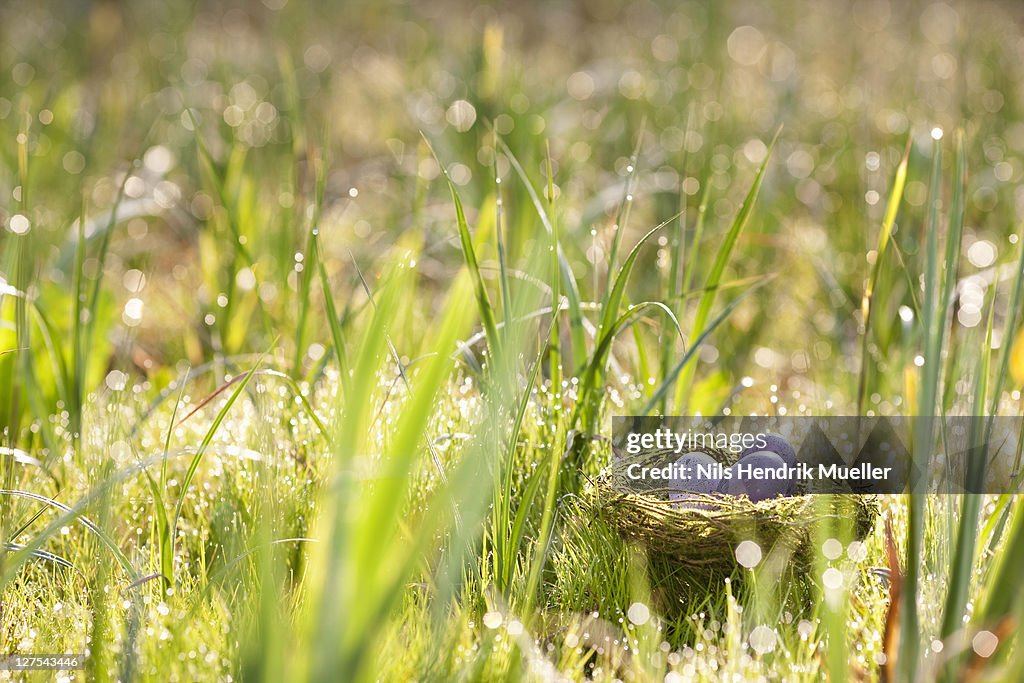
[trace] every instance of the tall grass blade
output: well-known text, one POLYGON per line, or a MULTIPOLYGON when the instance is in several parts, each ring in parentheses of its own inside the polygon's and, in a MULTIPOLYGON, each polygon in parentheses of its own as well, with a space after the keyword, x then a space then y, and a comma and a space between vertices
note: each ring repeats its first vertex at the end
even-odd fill
MULTIPOLYGON (((967 493, 962 496, 956 547, 954 552, 941 632, 942 639, 948 638, 963 626, 963 614, 966 607, 975 556, 975 549, 982 495, 967 493)), ((942 301, 947 313, 940 335, 948 326, 953 308, 953 297, 964 214, 964 197, 966 189, 966 158, 962 131, 957 131, 952 203, 946 240, 945 274, 942 301)), ((975 374, 974 414, 978 419, 972 421, 972 432, 984 413, 992 343, 992 328, 995 303, 993 298, 990 308, 984 346, 981 352, 975 374)), ((969 462, 968 486, 973 487, 981 483, 975 480, 984 473, 975 466, 984 466, 985 452, 981 451, 969 462)), ((970 447, 979 447, 983 434, 971 434, 970 447)), ((1001 380, 996 379, 996 392, 1000 392, 1001 380)), ((1004 343, 1004 350, 1011 345, 1004 343)), ((1009 355, 1003 352, 1004 359, 1009 355)))
MULTIPOLYGON (((497 361, 500 356, 501 344, 496 324, 494 312, 481 272, 461 199, 454 183, 449 176, 444 165, 430 146, 432 153, 442 171, 448 186, 456 211, 456 220, 462 251, 474 288, 478 309, 487 339, 492 361, 497 361)), ((424 139, 430 147, 429 141, 424 135, 424 139)))
POLYGON ((552 326, 549 335, 549 373, 552 392, 556 398, 556 402, 560 400, 562 387, 562 368, 559 321, 562 295, 562 275, 559 263, 560 253, 559 224, 558 217, 554 211, 554 180, 550 146, 546 139, 545 143, 548 199, 548 209, 551 223, 550 244, 550 281, 552 326))
MULTIPOLYGON (((602 305, 602 315, 596 337, 596 345, 581 381, 576 405, 569 423, 571 428, 581 427, 591 433, 595 432, 595 422, 600 400, 598 389, 605 370, 612 341, 621 327, 616 328, 616 321, 634 265, 642 247, 658 232, 672 221, 673 217, 652 229, 636 243, 613 280, 605 301, 602 305)), ((674 314, 668 307, 663 307, 672 321, 679 327, 674 314)))
MULTIPOLYGON (((1020 567, 1024 565, 1024 516, 1018 505, 1012 517, 1004 546, 996 556, 990 578, 987 583, 987 597, 973 618, 975 623, 984 626, 991 626, 1012 613, 1024 616, 1020 611, 1020 567)), ((995 377, 996 390, 993 394, 991 414, 995 415, 1004 376, 1007 372, 1016 345, 1009 341, 1015 333, 1018 324, 1022 300, 1024 296, 1024 241, 1019 241, 1013 288, 1008 305, 999 364, 995 377)), ((1014 471, 1019 473, 1019 460, 1015 465, 1014 471)))
MULTIPOLYGON (((218 412, 211 423, 194 455, 182 480, 179 497, 175 507, 170 528, 172 543, 172 552, 176 537, 178 524, 185 501, 187 492, 198 468, 220 426, 235 403, 245 390, 262 361, 262 357, 253 369, 245 373, 238 382, 235 389, 218 412)), ((182 419, 186 419, 196 411, 194 411, 182 419)))
POLYGON ((746 296, 763 284, 764 280, 744 292, 730 303, 713 319, 706 325, 704 329, 690 344, 683 355, 672 369, 667 373, 663 382, 651 396, 639 414, 648 414, 668 395, 675 383, 676 379, 694 357, 701 345, 717 328, 721 323, 725 321, 746 296))
MULTIPOLYGON (((944 303, 940 300, 939 279, 939 209, 941 198, 940 172, 941 168, 941 143, 935 139, 930 180, 925 252, 926 260, 923 309, 924 347, 924 367, 918 390, 917 415, 914 426, 912 456, 913 465, 922 471, 929 460, 935 435, 936 402, 942 370, 941 356, 944 303)), ((914 680, 917 674, 920 652, 920 622, 917 602, 923 558, 924 533, 927 501, 923 491, 911 490, 908 496, 908 516, 906 578, 901 609, 901 634, 898 663, 900 674, 906 680, 914 680)))
POLYGON ((868 389, 868 350, 870 341, 872 302, 884 255, 890 242, 893 228, 902 201, 906 180, 912 139, 909 135, 903 156, 896 171, 882 223, 877 246, 875 250, 875 259, 861 299, 861 316, 863 323, 861 361, 861 367, 857 397, 857 415, 863 414, 863 407, 868 389))
POLYGON ((633 193, 638 173, 638 161, 640 149, 643 140, 645 124, 642 124, 639 131, 627 171, 627 176, 623 189, 623 193, 613 226, 614 232, 608 258, 608 270, 604 304, 607 305, 612 292, 613 284, 613 274, 617 261, 623 235, 626 230, 629 216, 633 201, 633 193))
MULTIPOLYGON (((705 282, 706 291, 699 302, 690 333, 690 337, 700 337, 705 330, 717 295, 717 287, 730 260, 738 240, 748 222, 761 187, 768 164, 781 130, 780 128, 775 134, 767 148, 764 159, 746 196, 716 255, 714 262, 705 282)), ((682 375, 677 374, 672 377, 674 382, 678 376, 673 403, 675 411, 680 414, 684 414, 688 406, 688 394, 693 380, 694 366, 688 366, 682 369, 682 375)))
MULTIPOLYGON (((570 335, 572 340, 572 363, 577 368, 581 368, 586 354, 586 344, 584 334, 582 304, 576 278, 561 246, 559 232, 543 206, 529 178, 516 157, 504 141, 499 138, 498 142, 527 192, 534 208, 542 224, 555 247, 560 271, 559 281, 568 301, 570 335)), ((557 312, 561 308, 556 306, 553 310, 557 312)))

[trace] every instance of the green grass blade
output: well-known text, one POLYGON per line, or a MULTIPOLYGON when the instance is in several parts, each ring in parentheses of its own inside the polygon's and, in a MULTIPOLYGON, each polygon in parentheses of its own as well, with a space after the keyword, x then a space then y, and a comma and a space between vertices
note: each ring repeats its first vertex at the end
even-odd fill
POLYGON ((248 385, 262 361, 262 356, 254 368, 246 372, 217 414, 205 434, 191 461, 180 486, 180 494, 174 510, 170 531, 173 544, 176 537, 177 527, 188 489, 205 454, 216 433, 234 404, 244 391, 248 385))
MULTIPOLYGON (((968 493, 962 496, 956 547, 954 552, 941 632, 944 640, 963 627, 963 614, 967 604, 973 566, 982 496, 968 493)), ((966 189, 966 165, 963 134, 957 131, 956 154, 953 184, 953 194, 946 240, 945 275, 941 302, 947 309, 940 334, 947 328, 953 307, 953 297, 964 214, 964 197, 966 189)), ((994 298, 990 305, 984 347, 981 352, 975 374, 974 415, 979 417, 984 414, 991 356, 993 315, 995 304, 994 298)), ((978 484, 976 479, 981 473, 974 468, 976 459, 984 466, 984 452, 970 463, 967 485, 978 484)), ((972 434, 971 446, 978 446, 981 438, 980 434, 972 434)), ((1000 391, 1001 380, 996 378, 996 392, 1000 391)), ((972 420, 972 430, 979 421, 972 420)))
POLYGON ((501 190, 501 181, 496 169, 497 155, 495 155, 495 164, 491 167, 495 182, 494 192, 495 196, 495 228, 499 278, 499 292, 502 310, 502 318, 506 323, 504 328, 503 345, 507 346, 513 316, 512 311, 511 294, 507 262, 506 248, 503 224, 503 202, 501 190))
POLYGON ((708 204, 710 200, 711 185, 710 178, 706 178, 703 187, 698 207, 693 236, 689 251, 691 256, 684 265, 682 279, 682 291, 689 291, 692 283, 698 260, 691 255, 698 253, 701 246, 706 220, 708 204))
POLYGON ((488 342, 492 362, 498 361, 501 354, 501 344, 496 323, 494 312, 481 272, 461 199, 454 183, 449 176, 445 167, 435 153, 435 159, 442 170, 450 192, 456 211, 456 219, 460 242, 465 262, 473 283, 478 310, 488 342))
POLYGON ((52 523, 29 544, 21 547, 18 554, 3 564, 4 573, 0 580, 0 586, 5 586, 13 577, 13 573, 21 563, 19 556, 28 557, 38 550, 40 545, 66 524, 77 520, 102 542, 107 548, 133 581, 139 577, 131 563, 114 540, 99 526, 82 515, 81 508, 99 494, 106 491, 105 487, 99 491, 94 491, 83 501, 74 507, 69 506, 42 495, 27 491, 0 489, 0 496, 29 499, 60 511, 62 515, 52 523))
POLYGON ((682 330, 670 307, 660 302, 642 302, 628 307, 625 311, 598 340, 593 357, 584 372, 580 385, 580 402, 586 396, 595 395, 613 342, 622 331, 641 319, 646 311, 651 308, 659 310, 668 318, 682 338, 682 330))
MULTIPOLYGON (((765 157, 745 198, 716 255, 715 260, 705 282, 706 293, 700 299, 691 330, 691 336, 700 336, 704 331, 717 295, 717 287, 728 264, 740 236, 748 222, 760 190, 769 161, 781 130, 775 134, 767 148, 765 157)), ((694 366, 688 366, 684 370, 676 387, 674 399, 675 410, 680 414, 685 413, 688 405, 688 394, 693 378, 694 366)))
MULTIPOLYGON (((912 462, 920 469, 928 462, 935 434, 936 401, 942 368, 941 355, 942 303, 939 299, 939 209, 941 194, 940 176, 941 164, 941 143, 935 139, 929 193, 929 214, 926 229, 926 247, 925 294, 923 306, 924 352, 925 363, 918 393, 917 411, 919 416, 915 422, 912 462)), ((907 680, 914 680, 918 672, 920 651, 920 622, 917 602, 923 557, 926 508, 925 494, 920 491, 911 491, 908 497, 908 521, 905 586, 901 608, 901 634, 898 662, 900 673, 907 680)))
POLYGON ((550 146, 546 139, 545 143, 548 199, 548 207, 551 221, 550 246, 550 280, 552 325, 549 334, 549 373, 552 392, 558 401, 561 397, 562 381, 562 367, 560 341, 560 328, 558 324, 561 306, 561 270, 559 266, 560 247, 558 218, 554 211, 554 180, 550 146))
POLYGON ((350 381, 344 335, 327 272, 318 237, 314 235, 313 245, 318 274, 325 305, 334 353, 338 363, 340 381, 345 395, 349 396, 350 381))
POLYGON ((623 189, 623 193, 613 226, 614 232, 608 258, 608 271, 604 305, 607 305, 613 286, 613 274, 617 261, 623 235, 625 233, 633 200, 633 193, 638 173, 638 163, 639 153, 643 138, 645 125, 642 124, 631 156, 623 189))
MULTIPOLYGON (((560 272, 559 281, 568 301, 570 329, 573 356, 572 361, 575 367, 580 368, 586 355, 586 344, 584 334, 582 303, 576 278, 561 246, 558 230, 543 206, 529 178, 518 160, 504 141, 499 139, 498 142, 527 192, 532 204, 556 251, 560 272)), ((557 312, 559 307, 552 309, 557 312)))
POLYGON ((744 292, 736 299, 729 303, 704 329, 692 342, 678 362, 666 376, 659 388, 653 393, 639 414, 649 414, 668 393, 672 388, 676 379, 694 357, 696 352, 704 341, 715 331, 720 324, 726 320, 744 298, 761 285, 758 284, 744 292))
POLYGON ((912 138, 908 136, 904 154, 898 167, 894 178, 882 224, 877 247, 875 251, 875 259, 861 299, 861 316, 863 323, 860 376, 857 397, 857 414, 861 416, 868 389, 868 351, 870 339, 872 308, 872 300, 886 249, 890 242, 893 228, 903 196, 906 180, 912 138))
MULTIPOLYGON (((583 376, 577 400, 570 423, 570 428, 581 427, 592 432, 599 402, 597 387, 605 369, 620 307, 625 294, 625 289, 641 249, 653 236, 672 221, 674 217, 652 229, 637 242, 615 276, 605 302, 602 306, 602 316, 596 337, 596 346, 583 376)), ((675 314, 665 307, 674 322, 675 314)))

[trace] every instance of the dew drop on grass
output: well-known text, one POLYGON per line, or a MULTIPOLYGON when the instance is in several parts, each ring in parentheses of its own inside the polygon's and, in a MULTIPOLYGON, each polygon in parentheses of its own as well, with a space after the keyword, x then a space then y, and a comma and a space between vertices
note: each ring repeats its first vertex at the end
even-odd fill
POLYGON ((804 640, 808 640, 813 632, 813 624, 807 620, 801 620, 798 624, 797 631, 801 639, 804 640))
POLYGON ((868 552, 865 544, 859 541, 852 541, 847 548, 847 554, 850 559, 855 562, 861 562, 867 559, 868 552))
POLYGON ((990 657, 994 652, 999 642, 998 637, 993 633, 986 630, 982 630, 977 633, 972 640, 972 648, 975 653, 981 657, 986 658, 990 657))
POLYGON ((650 609, 646 604, 639 602, 634 602, 629 607, 627 611, 627 617, 633 624, 640 625, 646 624, 650 618, 650 609))
POLYGON ((249 268, 247 267, 240 270, 236 275, 236 283, 241 290, 245 291, 250 291, 255 287, 256 283, 255 273, 249 268))
POLYGON ((967 251, 967 257, 971 264, 979 268, 985 268, 993 264, 997 257, 997 251, 994 243, 988 240, 979 240, 970 245, 967 251))
POLYGON ((143 158, 143 165, 150 171, 156 174, 161 175, 165 174, 173 168, 176 160, 173 152, 165 146, 157 145, 147 150, 143 158))
POLYGON ((839 569, 833 568, 827 568, 822 575, 822 580, 825 587, 831 590, 837 590, 841 588, 843 584, 843 576, 839 569))
POLYGON ((483 623, 485 627, 492 630, 500 627, 503 621, 502 613, 495 611, 489 611, 483 615, 483 623))
POLYGON ((774 630, 765 625, 759 625, 752 630, 748 638, 751 647, 757 654, 762 655, 772 652, 775 649, 777 636, 774 630))
POLYGON ((822 552, 825 557, 830 560, 835 560, 841 557, 843 550, 842 543, 834 538, 830 538, 822 543, 822 552))
POLYGON ((126 302, 123 310, 122 319, 125 324, 130 327, 138 326, 142 321, 144 306, 143 301, 137 297, 133 297, 126 302))
POLYGON ((128 378, 127 374, 119 370, 112 370, 107 375, 105 379, 106 386, 112 391, 121 391, 125 388, 128 378))
POLYGON ((31 224, 28 218, 22 214, 13 214, 8 221, 8 227, 11 232, 18 235, 24 235, 30 230, 31 224))
POLYGON ((464 132, 469 130, 475 122, 477 117, 477 113, 475 108, 472 104, 465 100, 458 100, 449 107, 446 113, 446 120, 459 132, 464 132))
POLYGON ((85 167, 85 158, 81 153, 75 150, 73 150, 66 153, 62 159, 62 165, 65 171, 73 175, 79 174, 85 167))
POLYGON ((738 544, 735 551, 737 562, 742 566, 751 570, 761 562, 763 555, 761 548, 755 541, 745 540, 738 544))

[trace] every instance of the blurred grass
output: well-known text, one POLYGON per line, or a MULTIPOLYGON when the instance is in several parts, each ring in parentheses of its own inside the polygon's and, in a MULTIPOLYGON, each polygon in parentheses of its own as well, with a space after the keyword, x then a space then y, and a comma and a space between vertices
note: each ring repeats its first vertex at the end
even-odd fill
MULTIPOLYGON (((1021 8, 1009 2, 957 3, 531 3, 500 9, 455 3, 388 4, 24 2, 0 5, 0 533, 2 537, 0 651, 90 651, 89 680, 254 679, 660 679, 877 679, 885 661, 902 676, 1011 680, 1024 666, 1012 627, 1024 609, 1014 589, 1024 530, 1015 497, 895 497, 885 504, 903 554, 900 649, 883 651, 888 595, 871 567, 888 563, 879 532, 855 552, 847 529, 817 529, 819 546, 836 539, 848 553, 818 559, 806 586, 786 585, 764 565, 714 585, 689 584, 677 614, 660 614, 654 561, 578 511, 588 481, 611 456, 603 439, 609 415, 642 411, 801 414, 1019 414, 1021 269, 1019 233, 1024 147, 1019 65, 1021 8), (942 158, 942 131, 955 132, 954 153, 942 158)), ((930 433, 914 439, 926 455, 930 433)))

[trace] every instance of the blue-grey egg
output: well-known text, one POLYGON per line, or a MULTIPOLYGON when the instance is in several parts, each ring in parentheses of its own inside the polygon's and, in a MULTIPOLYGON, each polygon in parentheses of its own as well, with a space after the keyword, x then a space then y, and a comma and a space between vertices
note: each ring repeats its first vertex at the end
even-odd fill
POLYGON ((785 461, 788 466, 792 467, 796 465, 796 453, 793 447, 785 438, 778 434, 774 433, 765 433, 763 437, 765 444, 762 446, 754 445, 744 450, 740 455, 741 458, 749 454, 761 451, 769 451, 777 454, 785 461))
MULTIPOLYGON (((703 452, 691 452, 683 455, 675 461, 678 476, 669 482, 669 499, 675 502, 684 502, 690 500, 693 494, 716 494, 720 483, 720 477, 716 475, 722 467, 713 457, 703 452)), ((706 507, 699 504, 698 507, 706 507)))
POLYGON ((724 478, 719 491, 732 496, 746 495, 754 502, 786 495, 791 492, 794 484, 793 479, 789 476, 786 462, 780 455, 769 451, 757 451, 744 456, 728 469, 732 474, 731 478, 724 478))

